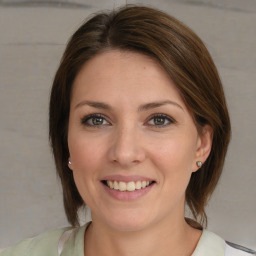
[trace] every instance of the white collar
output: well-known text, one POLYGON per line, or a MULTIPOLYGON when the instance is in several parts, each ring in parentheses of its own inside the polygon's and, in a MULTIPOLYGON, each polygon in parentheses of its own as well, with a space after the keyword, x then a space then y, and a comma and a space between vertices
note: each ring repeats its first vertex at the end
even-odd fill
POLYGON ((225 254, 225 242, 222 238, 215 234, 207 230, 203 230, 201 237, 194 252, 193 252, 192 256, 206 256, 204 255, 211 256, 224 256, 225 254))
MULTIPOLYGON (((84 255, 83 253, 84 233, 90 222, 84 226, 78 229, 68 230, 63 234, 59 242, 58 251, 58 255, 64 256, 71 255, 75 255, 80 256, 84 255), (72 246, 63 246, 73 242, 72 246), (76 233, 75 237, 71 237, 75 234, 76 233)), ((226 246, 225 242, 222 238, 215 234, 207 230, 203 230, 202 234, 195 250, 191 256, 225 256, 225 246, 226 246)))

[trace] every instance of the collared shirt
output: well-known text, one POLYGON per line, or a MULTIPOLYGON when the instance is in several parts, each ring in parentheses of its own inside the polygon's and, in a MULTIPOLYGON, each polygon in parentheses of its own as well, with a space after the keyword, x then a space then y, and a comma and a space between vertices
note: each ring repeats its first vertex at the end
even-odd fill
MULTIPOLYGON (((87 224, 79 228, 73 229, 67 228, 51 231, 43 234, 36 237, 24 240, 17 244, 13 246, 6 249, 0 253, 0 256, 61 256, 84 256, 84 237, 85 231, 88 226, 88 222, 87 224)), ((203 230, 201 237, 199 241, 195 250, 191 256, 249 256, 256 255, 256 252, 227 242, 217 235, 207 230, 203 230)))

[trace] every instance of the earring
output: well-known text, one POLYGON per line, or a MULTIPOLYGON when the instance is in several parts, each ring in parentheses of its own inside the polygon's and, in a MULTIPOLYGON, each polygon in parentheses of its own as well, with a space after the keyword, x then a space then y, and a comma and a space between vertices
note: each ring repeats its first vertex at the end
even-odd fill
POLYGON ((68 164, 70 164, 71 166, 72 163, 69 159, 68 164))
POLYGON ((201 168, 203 164, 202 161, 197 161, 196 163, 197 167, 201 168))

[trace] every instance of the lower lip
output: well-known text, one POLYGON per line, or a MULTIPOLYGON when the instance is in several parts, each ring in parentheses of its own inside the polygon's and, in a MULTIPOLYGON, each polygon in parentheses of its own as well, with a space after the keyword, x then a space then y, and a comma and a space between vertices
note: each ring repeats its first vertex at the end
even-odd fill
POLYGON ((122 192, 118 190, 112 189, 102 183, 102 184, 104 188, 107 192, 109 195, 118 200, 127 201, 135 200, 145 195, 154 187, 155 183, 152 184, 144 188, 137 190, 129 192, 129 191, 122 192))

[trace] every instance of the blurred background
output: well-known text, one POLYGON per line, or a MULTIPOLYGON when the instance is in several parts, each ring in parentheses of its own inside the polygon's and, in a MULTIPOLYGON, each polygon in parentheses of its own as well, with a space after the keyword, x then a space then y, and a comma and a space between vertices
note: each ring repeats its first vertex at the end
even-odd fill
POLYGON ((51 83, 68 39, 89 15, 100 10, 112 9, 124 4, 141 4, 158 8, 174 16, 192 28, 203 40, 214 58, 223 82, 231 117, 233 133, 222 178, 207 208, 209 220, 208 229, 228 240, 256 250, 256 113, 256 0, 150 0, 146 1, 76 0, 0 0, 0 163, 0 248, 5 247, 21 239, 39 234, 47 230, 68 226, 64 213, 62 202, 61 187, 55 173, 55 168, 48 141, 48 106, 51 83))

